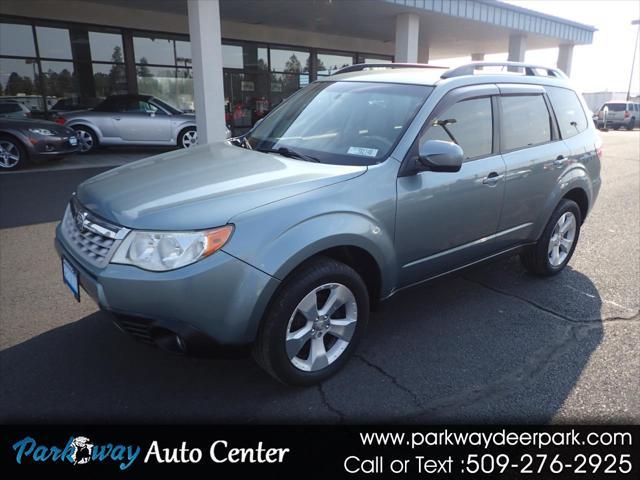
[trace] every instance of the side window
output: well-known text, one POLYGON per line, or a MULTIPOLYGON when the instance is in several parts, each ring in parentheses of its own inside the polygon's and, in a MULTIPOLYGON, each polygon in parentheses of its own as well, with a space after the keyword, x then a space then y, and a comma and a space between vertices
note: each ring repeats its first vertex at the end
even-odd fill
POLYGON ((588 126, 586 117, 581 104, 575 92, 568 89, 557 87, 545 87, 550 99, 557 118, 558 124, 562 138, 569 138, 587 129, 588 126))
POLYGON ((551 121, 548 109, 542 95, 514 95, 500 97, 502 107, 501 126, 502 151, 507 151, 548 142, 551 140, 551 121))
POLYGON ((493 133, 492 108, 490 96, 460 101, 447 110, 441 113, 420 139, 420 145, 429 140, 439 140, 457 143, 463 150, 466 159, 471 159, 492 153, 493 133))

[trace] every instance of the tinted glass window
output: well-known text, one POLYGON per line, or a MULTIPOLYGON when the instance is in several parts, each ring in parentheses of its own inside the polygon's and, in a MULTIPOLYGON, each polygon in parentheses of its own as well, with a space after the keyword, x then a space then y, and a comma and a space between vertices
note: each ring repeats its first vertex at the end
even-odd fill
POLYGON ((169 65, 175 65, 174 45, 174 41, 169 39, 142 37, 133 37, 135 57, 135 63, 169 65))
POLYGON ((604 107, 602 108, 607 107, 609 111, 613 111, 620 112, 624 111, 626 107, 626 104, 622 103, 608 103, 603 106, 604 107))
POLYGON ((36 27, 36 32, 40 56, 43 57, 65 59, 71 59, 72 57, 70 37, 67 29, 44 27, 40 27, 36 27))
POLYGON ((507 151, 551 141, 551 125, 549 113, 542 95, 518 95, 501 97, 502 107, 501 128, 502 136, 502 148, 507 151))
POLYGON ((230 68, 241 69, 268 70, 268 59, 267 48, 253 46, 247 45, 243 46, 237 45, 222 45, 223 68, 230 68))
POLYGON ((6 103, 0 103, 0 113, 9 113, 22 111, 21 107, 20 106, 16 104, 6 103))
POLYGON ((349 55, 345 55, 318 53, 317 58, 317 72, 319 76, 329 75, 339 69, 353 64, 353 56, 349 55))
POLYGON ((288 73, 297 73, 308 72, 309 68, 309 52, 279 49, 271 49, 270 56, 271 54, 271 70, 288 73))
POLYGON ((490 154, 492 150, 493 134, 491 101, 489 97, 461 101, 442 113, 438 117, 425 133, 420 140, 420 145, 429 140, 439 140, 457 143, 462 148, 467 159, 490 154))
POLYGON ((122 36, 118 34, 95 32, 89 32, 89 38, 91 54, 91 60, 96 61, 121 62, 123 61, 123 53, 122 36))
POLYGON ((587 129, 588 123, 580 102, 575 92, 567 89, 555 87, 545 87, 554 109, 562 138, 568 138, 587 129))
POLYGON ((34 45, 32 29, 30 25, 13 24, 5 23, 0 23, 0 54, 22 56, 35 56, 35 45, 34 45))

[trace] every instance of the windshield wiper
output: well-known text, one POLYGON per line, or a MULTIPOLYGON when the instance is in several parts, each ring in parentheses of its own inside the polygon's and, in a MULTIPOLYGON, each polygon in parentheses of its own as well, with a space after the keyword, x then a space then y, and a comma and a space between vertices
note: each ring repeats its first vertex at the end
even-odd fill
POLYGON ((258 151, 265 153, 277 153, 283 156, 291 158, 295 158, 303 160, 316 162, 321 163, 321 161, 315 157, 298 152, 287 147, 281 147, 277 149, 255 149, 258 151))

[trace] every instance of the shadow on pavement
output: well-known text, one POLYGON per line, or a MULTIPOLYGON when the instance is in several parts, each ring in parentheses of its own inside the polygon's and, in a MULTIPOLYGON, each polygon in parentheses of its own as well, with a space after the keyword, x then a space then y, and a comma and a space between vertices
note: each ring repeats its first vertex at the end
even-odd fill
POLYGON ((99 312, 0 352, 3 393, 0 403, 0 416, 4 422, 58 423, 191 422, 242 423, 249 422, 365 422, 476 423, 493 422, 526 423, 549 422, 569 394, 603 335, 598 291, 588 278, 571 268, 555 278, 543 280, 526 275, 515 258, 401 292, 372 317, 368 335, 345 369, 320 387, 303 389, 286 387, 273 381, 249 359, 199 359, 174 356, 133 341, 113 327, 107 314, 99 312), (562 301, 567 284, 590 294, 575 307, 562 301))

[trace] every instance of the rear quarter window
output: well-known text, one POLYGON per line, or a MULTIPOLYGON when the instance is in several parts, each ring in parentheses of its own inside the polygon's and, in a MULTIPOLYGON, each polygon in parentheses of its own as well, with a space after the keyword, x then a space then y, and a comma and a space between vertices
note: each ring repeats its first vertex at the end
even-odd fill
POLYGON ((561 136, 566 139, 571 137, 587 129, 588 125, 587 118, 577 94, 573 91, 565 88, 547 86, 546 89, 556 116, 561 136))

